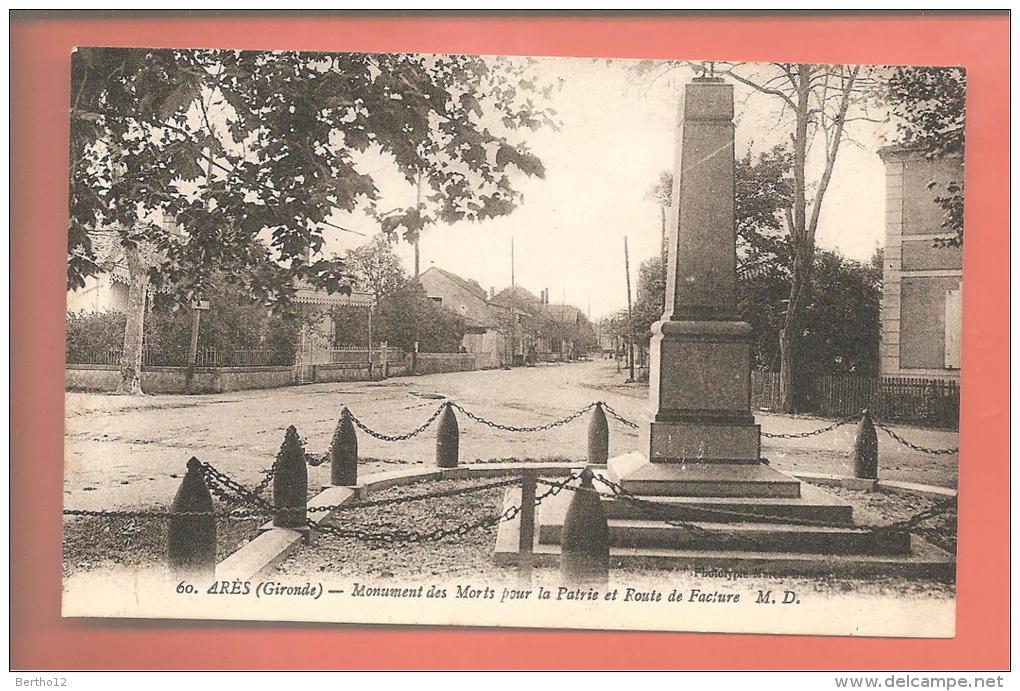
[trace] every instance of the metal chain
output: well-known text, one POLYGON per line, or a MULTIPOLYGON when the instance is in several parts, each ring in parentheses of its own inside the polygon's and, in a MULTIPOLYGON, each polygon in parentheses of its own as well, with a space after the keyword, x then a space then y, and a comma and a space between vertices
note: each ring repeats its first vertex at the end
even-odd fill
MULTIPOLYGON (((499 514, 450 527, 445 527, 426 532, 398 530, 383 532, 376 532, 359 528, 346 528, 324 523, 316 525, 308 523, 314 530, 345 538, 349 538, 378 543, 401 543, 405 544, 427 542, 437 542, 452 536, 461 536, 479 529, 492 527, 501 523, 512 520, 520 513, 522 506, 516 505, 508 508, 499 514)), ((551 483, 550 489, 536 496, 534 504, 537 508, 545 499, 558 493, 571 482, 580 476, 574 473, 557 483, 551 483)), ((518 483, 520 478, 515 478, 510 484, 518 483)))
MULTIPOLYGON (((928 508, 909 517, 889 524, 860 526, 848 526, 836 523, 800 518, 784 517, 778 522, 813 527, 844 528, 854 528, 875 533, 884 532, 915 532, 919 525, 931 519, 947 513, 955 507, 955 499, 928 508)), ((701 530, 705 530, 692 522, 661 517, 662 505, 627 492, 622 486, 596 473, 594 479, 606 485, 616 496, 633 503, 646 512, 653 511, 658 513, 658 519, 677 527, 701 530)), ((768 522, 777 522, 777 516, 748 512, 702 507, 691 507, 698 511, 743 518, 764 519, 768 522)))
POLYGON ((440 415, 446 406, 451 405, 448 401, 439 405, 434 413, 422 424, 417 428, 407 433, 394 435, 389 435, 378 432, 370 428, 352 413, 348 412, 353 423, 360 429, 371 436, 379 440, 391 442, 404 441, 413 438, 427 429, 440 415))
POLYGON ((638 428, 639 424, 629 420, 624 417, 605 402, 600 402, 604 410, 612 417, 616 419, 629 428, 638 428))
POLYGON ((418 501, 464 495, 512 485, 520 481, 517 477, 507 480, 491 482, 485 484, 424 494, 389 498, 325 506, 308 507, 307 512, 312 513, 337 511, 338 512, 418 501))
POLYGON ((957 454, 960 450, 956 448, 937 449, 929 448, 915 444, 907 440, 888 427, 881 423, 877 422, 874 424, 897 442, 913 450, 930 455, 940 456, 957 454))
POLYGON ((262 479, 251 491, 254 494, 258 496, 263 494, 273 480, 274 478, 277 467, 277 460, 273 464, 268 470, 264 471, 264 475, 262 479))
POLYGON ((766 438, 781 439, 796 439, 812 437, 835 429, 860 419, 860 415, 855 415, 844 418, 824 427, 812 431, 797 433, 771 433, 761 432, 761 436, 766 438))
POLYGON ((219 485, 241 497, 259 509, 266 512, 271 512, 273 508, 270 502, 256 494, 214 467, 210 463, 202 462, 204 476, 209 483, 219 485))
POLYGON ((544 431, 568 424, 596 407, 599 403, 592 403, 561 419, 541 425, 533 426, 513 426, 494 422, 469 411, 459 404, 451 401, 448 405, 472 420, 495 429, 518 433, 527 433, 544 431))

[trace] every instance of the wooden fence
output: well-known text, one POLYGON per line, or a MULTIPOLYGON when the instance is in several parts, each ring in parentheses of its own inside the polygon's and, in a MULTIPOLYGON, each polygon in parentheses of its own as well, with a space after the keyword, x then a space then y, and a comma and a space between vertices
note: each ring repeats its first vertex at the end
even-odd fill
MULTIPOLYGON (((826 417, 842 417, 854 415, 867 408, 880 420, 909 422, 940 427, 957 428, 959 423, 960 387, 957 381, 904 377, 870 377, 855 375, 825 375, 816 378, 809 384, 805 393, 806 412, 826 417)), ((752 408, 776 411, 780 409, 779 374, 775 372, 753 371, 751 385, 752 408)))

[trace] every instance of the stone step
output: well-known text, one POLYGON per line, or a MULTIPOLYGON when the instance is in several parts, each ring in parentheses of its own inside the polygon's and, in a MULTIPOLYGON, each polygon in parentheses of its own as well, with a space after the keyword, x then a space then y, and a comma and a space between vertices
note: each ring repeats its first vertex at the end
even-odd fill
MULTIPOLYGON (((880 535, 866 529, 839 527, 823 527, 769 523, 727 523, 691 522, 684 527, 656 521, 615 519, 609 522, 611 546, 626 547, 661 547, 681 549, 809 553, 844 554, 901 554, 909 551, 909 535, 880 535)), ((541 544, 559 544, 562 532, 562 524, 543 524, 539 528, 539 540, 541 544)))
POLYGON ((654 496, 745 497, 795 498, 800 496, 801 483, 796 479, 762 464, 704 463, 680 463, 650 462, 637 452, 610 459, 608 466, 608 479, 620 484, 623 489, 631 494, 654 496))
MULTIPOLYGON (((801 496, 775 498, 667 496, 639 497, 642 501, 631 501, 623 497, 609 497, 603 494, 605 512, 609 519, 649 519, 702 520, 720 523, 749 521, 767 523, 807 520, 843 526, 853 526, 853 507, 835 500, 830 494, 821 491, 805 483, 801 488, 801 496)), ((550 516, 551 522, 562 522, 562 518, 558 521, 550 516)), ((565 505, 556 504, 562 507, 565 513, 565 505)))
MULTIPOLYGON (((792 575, 837 575, 841 577, 885 574, 902 576, 950 579, 955 576, 955 561, 952 555, 916 535, 903 537, 907 549, 899 553, 855 554, 764 550, 757 548, 751 550, 734 548, 714 549, 611 545, 611 568, 638 569, 719 570, 729 573, 792 575)), ((499 524, 494 554, 495 563, 503 565, 515 565, 518 559, 520 517, 499 524)), ((558 566, 560 544, 540 542, 540 530, 536 530, 531 561, 536 566, 558 566)), ((508 489, 504 497, 504 509, 519 504, 521 491, 515 487, 508 489)), ((546 500, 552 503, 568 492, 546 500)), ((544 502, 540 508, 540 515, 547 506, 544 502)))

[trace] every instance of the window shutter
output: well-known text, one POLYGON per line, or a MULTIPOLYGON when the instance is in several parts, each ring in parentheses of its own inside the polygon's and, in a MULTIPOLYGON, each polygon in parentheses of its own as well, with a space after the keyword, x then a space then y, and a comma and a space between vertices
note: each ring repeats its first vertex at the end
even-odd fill
POLYGON ((947 290, 945 300, 945 368, 960 369, 960 361, 961 331, 962 317, 962 288, 947 290))

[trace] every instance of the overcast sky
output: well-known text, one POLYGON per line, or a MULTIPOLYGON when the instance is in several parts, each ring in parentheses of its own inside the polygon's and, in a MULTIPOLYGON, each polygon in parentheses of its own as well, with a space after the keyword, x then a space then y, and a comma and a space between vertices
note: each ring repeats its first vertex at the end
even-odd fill
MULTIPOLYGON (((591 313, 594 320, 627 306, 622 238, 628 237, 633 282, 640 262, 657 253, 661 224, 658 206, 645 197, 661 171, 673 168, 675 129, 682 85, 693 76, 689 70, 675 70, 660 79, 637 79, 627 60, 542 58, 541 68, 549 77, 562 79, 562 87, 551 102, 563 123, 559 131, 543 129, 528 135, 528 144, 546 167, 545 179, 522 179, 517 183, 524 195, 523 203, 509 216, 478 223, 465 222, 428 227, 421 240, 421 270, 435 265, 499 290, 510 283, 510 240, 514 238, 517 283, 535 293, 549 287, 551 302, 565 301, 591 313)), ((884 210, 884 168, 876 152, 883 143, 884 127, 853 122, 853 137, 863 146, 845 145, 841 151, 820 218, 817 245, 866 261, 882 243, 884 210)), ((737 84, 736 154, 768 148, 788 138, 789 128, 778 124, 774 98, 750 93, 737 84)), ((381 161, 375 174, 383 196, 378 208, 414 206, 415 191, 381 161)), ((329 232, 326 250, 341 252, 368 240, 350 233, 329 232)), ((378 232, 378 225, 365 217, 345 215, 334 220, 368 235, 378 232)), ((410 274, 414 268, 412 247, 401 241, 397 249, 410 274)))

